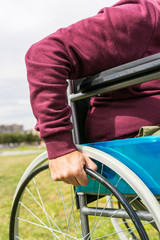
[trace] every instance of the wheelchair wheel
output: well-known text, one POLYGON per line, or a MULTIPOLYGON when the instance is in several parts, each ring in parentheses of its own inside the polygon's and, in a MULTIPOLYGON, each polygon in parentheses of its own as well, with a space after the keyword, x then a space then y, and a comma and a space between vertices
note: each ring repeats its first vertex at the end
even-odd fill
MULTIPOLYGON (((77 211, 77 202, 75 198, 75 192, 70 185, 60 182, 53 182, 50 176, 47 165, 42 164, 47 158, 47 153, 44 153, 34 161, 28 168, 22 177, 17 188, 13 203, 10 224, 10 240, 21 239, 89 239, 119 239, 119 233, 116 232, 111 223, 111 219, 118 218, 122 223, 122 215, 128 220, 129 230, 123 225, 120 231, 125 233, 125 236, 131 239, 130 231, 134 232, 138 239, 148 239, 140 237, 136 225, 135 220, 131 219, 126 210, 126 205, 121 210, 116 207, 117 196, 113 193, 109 193, 113 208, 106 212, 108 201, 110 201, 98 194, 96 194, 96 199, 88 204, 90 213, 84 222, 85 208, 77 211)), ((159 206, 154 196, 149 192, 149 197, 145 198, 138 186, 137 187, 138 197, 141 198, 149 210, 143 216, 139 212, 138 215, 145 227, 147 233, 150 239, 159 239, 158 236, 159 206), (151 209, 151 205, 149 201, 153 201, 154 205, 154 209, 151 209)), ((101 161, 103 161, 102 153, 99 151, 95 153, 95 149, 87 148, 80 149, 91 157, 101 161)), ((120 177, 119 182, 124 180, 129 183, 133 180, 128 177, 123 178, 123 172, 121 175, 118 170, 120 177)), ((109 162, 103 163, 103 164, 109 166, 113 171, 117 171, 114 166, 111 167, 109 162)), ((85 194, 81 192, 76 194, 78 194, 78 198, 85 194)), ((136 195, 130 204, 131 206, 135 199, 137 199, 136 195)), ((99 189, 101 188, 101 184, 99 183, 99 189)), ((105 155, 105 159, 109 157, 105 155)))
MULTIPOLYGON (((79 150, 80 150, 91 158, 97 160, 107 166, 107 171, 114 171, 110 174, 114 175, 115 172, 117 175, 117 179, 115 185, 118 189, 120 184, 121 186, 124 182, 128 184, 131 189, 133 190, 134 194, 126 194, 127 200, 134 208, 142 222, 148 235, 149 239, 160 239, 160 207, 159 203, 155 197, 144 183, 140 180, 138 176, 134 173, 127 167, 119 161, 113 157, 105 153, 94 148, 89 147, 85 146, 79 146, 79 150)), ((127 217, 126 219, 125 216, 119 217, 115 214, 116 215, 111 216, 111 221, 120 240, 140 239, 130 221, 127 217)), ((107 196, 107 208, 119 208, 120 205, 118 201, 115 207, 115 200, 112 194, 109 196, 107 196)))

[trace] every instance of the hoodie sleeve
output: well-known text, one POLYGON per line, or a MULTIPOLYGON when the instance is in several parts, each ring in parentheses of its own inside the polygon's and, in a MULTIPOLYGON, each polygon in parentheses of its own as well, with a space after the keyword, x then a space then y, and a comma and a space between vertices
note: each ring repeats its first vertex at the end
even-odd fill
POLYGON ((67 79, 76 79, 92 75, 115 66, 143 57, 153 34, 153 20, 152 16, 153 8, 147 6, 147 1, 138 0, 136 1, 121 1, 112 7, 102 9, 97 15, 78 22, 66 28, 59 29, 59 30, 31 46, 27 53, 25 58, 26 62, 28 79, 30 91, 30 96, 33 112, 37 120, 36 129, 40 131, 40 136, 44 139, 50 159, 63 155, 76 150, 76 146, 73 144, 71 133, 72 127, 72 123, 70 122, 71 110, 67 103, 66 99, 67 79))

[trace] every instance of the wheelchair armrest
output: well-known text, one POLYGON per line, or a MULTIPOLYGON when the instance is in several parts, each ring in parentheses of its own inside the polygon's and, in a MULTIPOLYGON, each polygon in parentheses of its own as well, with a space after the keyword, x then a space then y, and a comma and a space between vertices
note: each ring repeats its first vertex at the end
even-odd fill
POLYGON ((127 87, 138 84, 144 82, 150 81, 155 79, 160 78, 160 53, 158 53, 153 55, 134 61, 122 65, 102 72, 95 75, 87 78, 80 83, 77 87, 77 92, 85 93, 92 92, 102 89, 105 89, 100 91, 100 93, 102 93, 106 92, 106 88, 108 88, 107 93, 109 90, 112 91, 122 88, 127 87))

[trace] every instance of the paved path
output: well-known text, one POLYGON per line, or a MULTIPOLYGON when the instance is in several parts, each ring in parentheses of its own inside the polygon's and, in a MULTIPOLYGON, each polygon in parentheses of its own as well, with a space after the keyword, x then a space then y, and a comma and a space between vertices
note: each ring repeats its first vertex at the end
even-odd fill
POLYGON ((32 154, 37 153, 41 153, 45 150, 28 150, 24 151, 4 151, 0 153, 0 156, 5 156, 20 155, 32 154))

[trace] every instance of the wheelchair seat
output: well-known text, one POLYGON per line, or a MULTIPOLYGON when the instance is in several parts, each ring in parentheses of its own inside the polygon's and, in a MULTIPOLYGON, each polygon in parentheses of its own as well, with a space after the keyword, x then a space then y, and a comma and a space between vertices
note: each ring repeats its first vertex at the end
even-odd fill
MULTIPOLYGON (((159 171, 156 170, 159 165, 160 153, 160 135, 156 136, 150 136, 146 137, 134 138, 119 140, 100 142, 85 144, 86 145, 100 150, 114 157, 120 161, 130 169, 144 182, 154 195, 158 198, 160 197, 160 176, 159 171)), ((84 189, 81 185, 78 189, 78 191, 82 191, 84 192, 91 193, 95 192, 98 188, 95 181, 90 180, 90 183, 84 189)), ((110 169, 106 167, 102 170, 105 172, 105 176, 111 183, 115 184, 118 176, 110 169)), ((124 182, 117 187, 123 194, 134 194, 133 190, 131 189, 129 185, 124 182)), ((101 186, 101 194, 107 193, 107 189, 101 186)), ((96 162, 98 166, 98 171, 101 172, 101 165, 96 162)))

